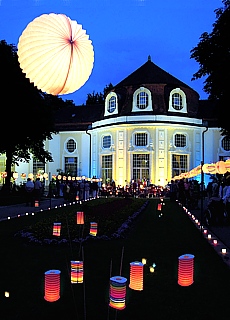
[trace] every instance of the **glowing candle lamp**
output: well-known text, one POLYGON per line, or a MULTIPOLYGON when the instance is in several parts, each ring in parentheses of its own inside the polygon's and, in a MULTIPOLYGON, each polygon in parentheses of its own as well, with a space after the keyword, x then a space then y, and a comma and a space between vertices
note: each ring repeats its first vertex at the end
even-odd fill
POLYGON ((215 238, 213 241, 214 246, 215 244, 216 246, 218 242, 215 238))
POLYGON ((126 287, 127 279, 123 277, 120 276, 110 277, 110 299, 109 306, 118 310, 122 310, 126 307, 125 303, 126 293, 126 287))
POLYGON ((90 222, 90 235, 95 236, 97 235, 97 223, 95 222, 90 222))
POLYGON ((222 248, 222 254, 226 254, 227 251, 226 248, 222 248))
POLYGON ((142 258, 142 262, 144 266, 147 262, 146 258, 142 258))
POLYGON ((84 212, 77 212, 77 224, 84 224, 84 212))
POLYGON ((208 234, 208 239, 211 239, 212 238, 211 234, 208 234))
POLYGON ((39 201, 37 200, 35 200, 35 207, 39 207, 39 201))
POLYGON ((60 275, 61 271, 57 270, 48 270, 50 271, 45 272, 45 294, 44 299, 49 302, 53 302, 57 301, 60 297, 60 275))
POLYGON ((53 235, 56 236, 60 236, 61 228, 61 223, 54 223, 53 226, 53 235))
POLYGON ((83 277, 84 273, 83 268, 83 261, 71 261, 71 283, 83 283, 83 277))
POLYGON ((188 254, 184 254, 178 258, 178 284, 182 286, 187 286, 191 285, 194 281, 193 279, 194 267, 194 255, 188 254))
POLYGON ((9 292, 7 291, 5 291, 5 297, 8 298, 9 298, 9 292))
POLYGON ((144 266, 142 262, 135 261, 130 263, 130 282, 129 287, 134 290, 139 290, 139 291, 143 290, 143 266, 144 266))

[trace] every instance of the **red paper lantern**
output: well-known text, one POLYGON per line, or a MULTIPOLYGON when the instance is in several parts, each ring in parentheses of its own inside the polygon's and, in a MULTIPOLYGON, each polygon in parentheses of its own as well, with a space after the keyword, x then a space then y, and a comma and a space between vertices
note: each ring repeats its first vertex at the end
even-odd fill
POLYGON ((139 290, 139 291, 143 290, 143 268, 144 264, 140 262, 136 261, 130 263, 130 282, 129 287, 134 290, 139 290))
POLYGON ((61 228, 61 223, 54 223, 53 226, 53 235, 56 236, 60 236, 61 228))
POLYGON ((84 224, 84 212, 77 212, 77 224, 84 224))
POLYGON ((127 279, 123 277, 119 276, 115 276, 110 278, 110 299, 109 306, 118 310, 122 310, 125 308, 126 288, 127 279))
POLYGON ((84 273, 83 268, 83 261, 71 261, 71 283, 83 283, 83 277, 84 273))
POLYGON ((194 271, 194 255, 190 254, 183 254, 185 255, 181 255, 178 259, 178 284, 181 286, 190 286, 194 281, 193 277, 194 271))
POLYGON ((37 200, 35 200, 35 207, 39 207, 39 201, 37 200))
POLYGON ((57 301, 60 297, 60 275, 61 271, 57 270, 48 270, 50 271, 45 272, 45 294, 44 299, 49 302, 53 302, 57 301))
POLYGON ((90 235, 95 236, 97 235, 97 223, 95 222, 90 222, 90 235))
POLYGON ((162 210, 162 203, 158 203, 157 210, 160 211, 162 210))

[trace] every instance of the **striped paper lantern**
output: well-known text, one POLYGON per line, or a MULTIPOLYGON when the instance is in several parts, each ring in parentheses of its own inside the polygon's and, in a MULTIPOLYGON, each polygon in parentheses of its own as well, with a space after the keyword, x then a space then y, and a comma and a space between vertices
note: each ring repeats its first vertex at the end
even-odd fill
POLYGON ((84 212, 77 212, 77 224, 84 224, 84 212))
POLYGON ((95 222, 90 222, 90 235, 95 236, 97 235, 97 223, 95 222))
POLYGON ((57 270, 48 270, 50 271, 45 272, 45 294, 44 299, 49 302, 53 302, 57 301, 60 297, 60 275, 61 271, 57 270))
POLYGON ((130 282, 129 287, 134 290, 139 290, 139 291, 143 290, 143 268, 144 264, 141 262, 136 261, 130 263, 130 282))
POLYGON ((178 284, 181 286, 190 286, 194 281, 193 277, 194 271, 194 255, 190 254, 183 254, 185 255, 181 255, 178 259, 178 284))
POLYGON ((126 293, 126 287, 127 279, 123 277, 119 276, 115 276, 110 278, 110 299, 109 306, 113 308, 118 310, 122 310, 126 307, 125 303, 126 293))
POLYGON ((53 226, 53 235, 56 236, 60 236, 61 228, 61 223, 54 223, 53 226))
POLYGON ((76 283, 83 283, 83 277, 84 273, 83 268, 83 261, 71 261, 71 283, 75 284, 76 283))

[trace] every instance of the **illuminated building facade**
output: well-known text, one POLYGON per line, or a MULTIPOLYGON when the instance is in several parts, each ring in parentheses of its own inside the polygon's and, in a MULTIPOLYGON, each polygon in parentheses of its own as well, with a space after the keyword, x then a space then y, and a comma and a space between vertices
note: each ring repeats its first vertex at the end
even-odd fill
MULTIPOLYGON (((190 87, 154 64, 149 57, 145 63, 110 90, 107 94, 104 104, 97 103, 93 105, 71 106, 60 111, 56 119, 58 134, 54 135, 52 140, 46 142, 46 147, 53 156, 54 161, 46 164, 40 164, 40 169, 52 176, 57 174, 58 169, 73 176, 99 177, 104 182, 115 181, 116 185, 124 186, 134 180, 140 180, 159 185, 166 185, 172 177, 188 171, 201 164, 203 150, 205 163, 214 162, 221 160, 225 160, 230 157, 230 141, 222 136, 214 120, 213 107, 208 100, 199 100, 199 94, 190 87), (202 134, 205 130, 203 147, 202 145, 202 134)), ((30 173, 35 173, 39 167, 32 161, 28 164, 21 164, 15 171, 30 173)))

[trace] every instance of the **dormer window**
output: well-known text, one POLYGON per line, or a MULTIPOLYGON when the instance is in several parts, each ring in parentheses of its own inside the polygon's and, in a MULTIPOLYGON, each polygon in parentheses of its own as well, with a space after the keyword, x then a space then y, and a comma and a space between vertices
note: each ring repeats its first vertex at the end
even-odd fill
POLYGON ((176 88, 170 92, 169 103, 169 111, 176 112, 187 113, 187 107, 186 96, 185 94, 180 88, 176 88))
POLYGON ((116 108, 116 98, 117 97, 113 96, 109 99, 108 110, 109 113, 115 112, 114 111, 116 108))
POLYGON ((109 116, 114 114, 118 114, 118 101, 117 96, 115 92, 111 92, 106 96, 105 103, 105 111, 104 116, 109 116))
POLYGON ((140 92, 137 96, 137 107, 140 109, 146 109, 148 105, 148 94, 145 92, 140 92))
POLYGON ((151 93, 147 88, 141 87, 135 91, 133 97, 133 103, 132 110, 133 112, 148 111, 152 111, 152 104, 151 93))

